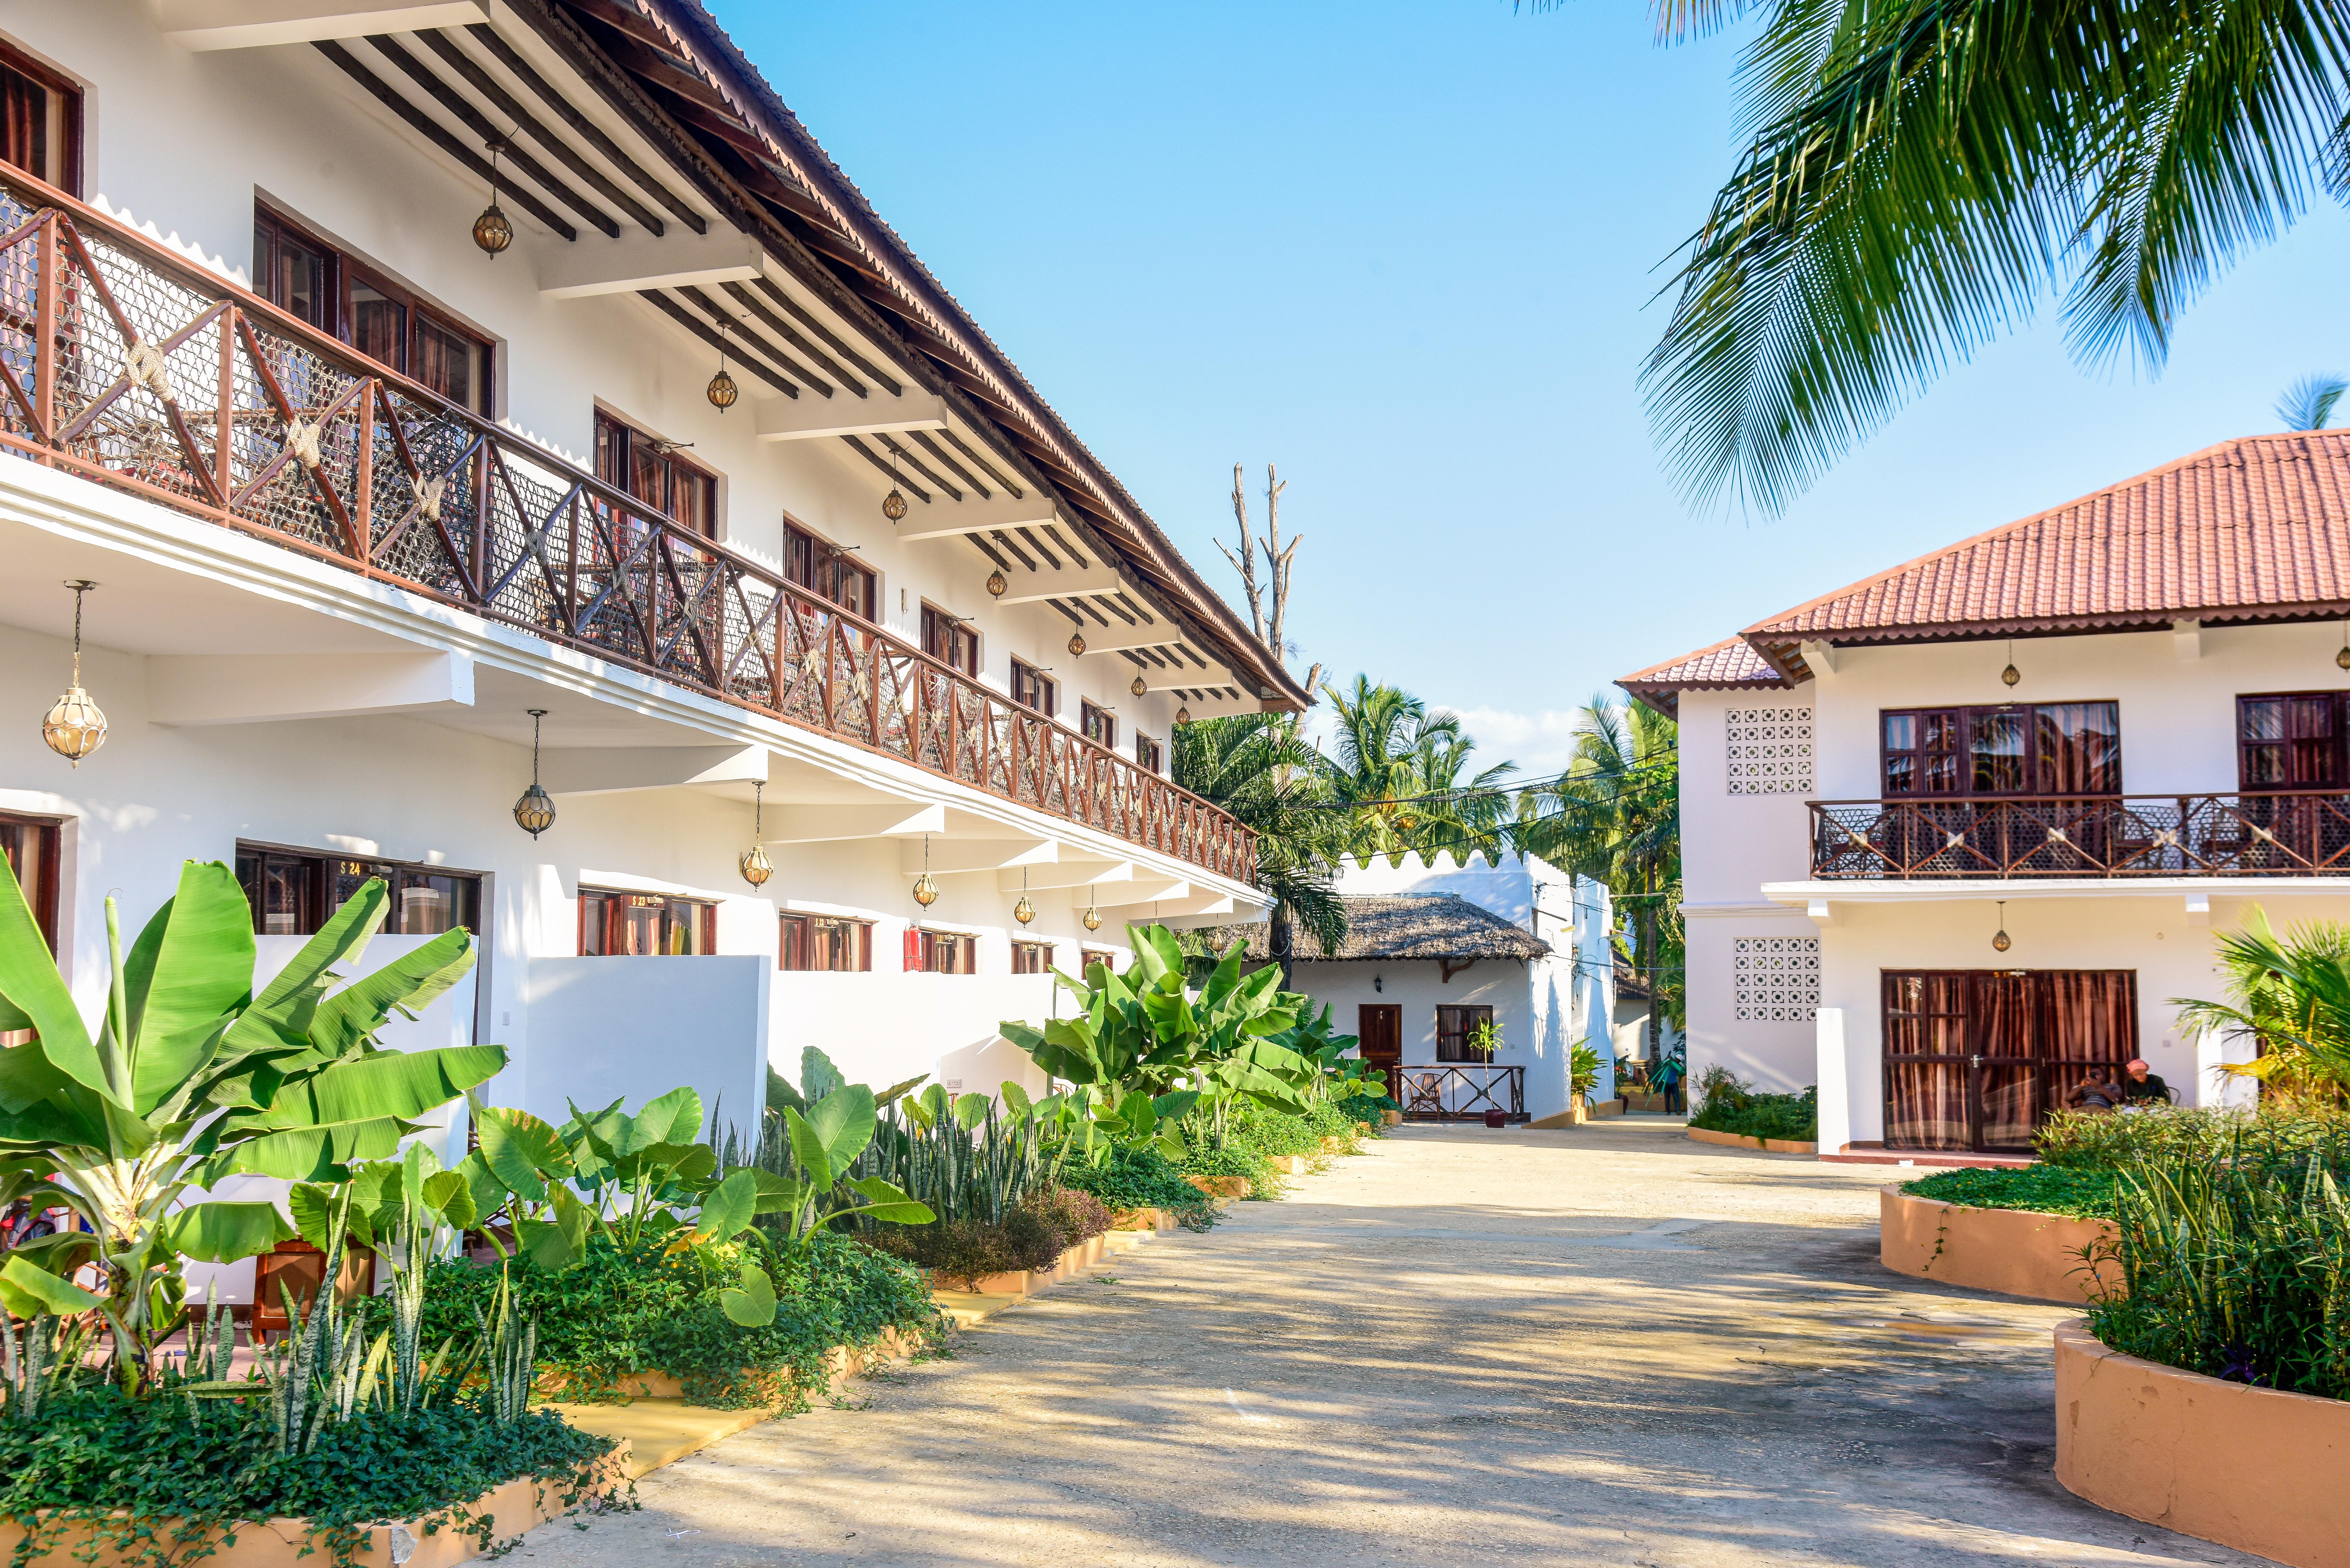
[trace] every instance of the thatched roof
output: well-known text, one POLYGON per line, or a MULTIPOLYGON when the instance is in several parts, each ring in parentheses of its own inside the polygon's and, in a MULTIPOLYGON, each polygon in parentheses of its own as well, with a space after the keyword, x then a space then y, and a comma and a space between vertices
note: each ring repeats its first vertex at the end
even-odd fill
MULTIPOLYGON (((1530 960, 1549 955, 1550 945, 1499 916, 1452 893, 1386 896, 1344 896, 1349 932, 1336 953, 1326 956, 1318 944, 1301 937, 1294 957, 1300 961, 1328 961, 1493 959, 1530 960)), ((1203 932, 1220 951, 1236 939, 1246 939, 1245 958, 1270 960, 1270 924, 1219 928, 1203 932)))

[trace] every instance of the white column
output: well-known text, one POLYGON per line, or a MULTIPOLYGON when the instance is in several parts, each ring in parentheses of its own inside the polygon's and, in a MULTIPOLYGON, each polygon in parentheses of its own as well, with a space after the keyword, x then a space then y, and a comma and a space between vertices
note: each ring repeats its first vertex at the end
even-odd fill
POLYGON ((1818 1146, 1822 1153, 1837 1153, 1854 1140, 1855 1105, 1846 1049, 1844 1009, 1823 1006, 1816 1010, 1816 1093, 1818 1110, 1818 1146))
POLYGON ((2196 1081, 2185 1104, 2250 1110, 2257 1104, 2258 1091, 2251 1080, 2220 1071, 2222 1064, 2241 1064, 2256 1059, 2256 1045, 2250 1038, 2228 1035, 2215 1031, 2198 1035, 2195 1044, 2197 1067, 2196 1081))

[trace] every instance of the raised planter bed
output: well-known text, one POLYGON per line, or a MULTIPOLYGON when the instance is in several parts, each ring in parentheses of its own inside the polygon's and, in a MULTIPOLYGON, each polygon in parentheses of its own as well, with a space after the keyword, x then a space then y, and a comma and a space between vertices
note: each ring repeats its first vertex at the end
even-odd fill
MULTIPOLYGON (((862 1347, 837 1345, 827 1355, 825 1386, 812 1392, 821 1396, 837 1393, 845 1383, 872 1367, 902 1358, 915 1346, 894 1329, 884 1329, 874 1344, 862 1347)), ((685 1393, 681 1379, 661 1370, 621 1374, 608 1389, 592 1390, 597 1394, 614 1394, 623 1399, 682 1400, 685 1393)), ((562 1378, 541 1379, 537 1386, 551 1401, 559 1401, 566 1393, 576 1392, 562 1378)), ((772 1410, 761 1409, 751 1411, 745 1425, 767 1418, 772 1410)))
POLYGON ((2068 1490, 2103 1509, 2301 1568, 2340 1568, 2350 1563, 2350 1527, 2345 1527, 2344 1476, 2350 1471, 2350 1402, 2230 1383, 2114 1353, 2075 1319, 2054 1329, 2056 1478, 2068 1490))
MULTIPOLYGON (((352 1562, 360 1568, 450 1568, 484 1553, 478 1538, 444 1521, 428 1534, 422 1521, 407 1521, 374 1525, 352 1562)), ((316 1568, 328 1560, 322 1547, 312 1547, 307 1520, 276 1518, 239 1523, 232 1545, 214 1534, 205 1568, 316 1568)), ((561 1484, 525 1477, 506 1483, 463 1505, 472 1512, 491 1517, 493 1551, 506 1545, 537 1525, 588 1508, 590 1495, 565 1506, 561 1484)), ((167 1543, 179 1521, 152 1521, 152 1534, 132 1542, 128 1552, 100 1543, 91 1525, 78 1521, 63 1530, 47 1552, 23 1559, 17 1568, 133 1568, 167 1543)), ((605 1460, 597 1489, 605 1496, 623 1491, 629 1484, 629 1446, 625 1439, 605 1460)), ((0 1522, 0 1552, 13 1555, 26 1539, 26 1529, 13 1522, 0 1522)), ((168 1547, 174 1561, 191 1561, 202 1548, 193 1542, 168 1547)))
POLYGON ((2074 1219, 2034 1210, 1975 1208, 1913 1196, 1892 1185, 1880 1189, 1880 1261, 1887 1269, 1942 1282, 2042 1300, 2073 1303, 2087 1301, 2093 1282, 2118 1282, 2111 1260, 2101 1264, 2102 1275, 2093 1274, 2083 1259, 2083 1249, 2113 1240, 2115 1231, 2109 1221, 2074 1219))
POLYGON ((1692 1127, 1685 1130, 1688 1138, 1704 1143, 1761 1150, 1773 1153, 1817 1155, 1816 1141, 1764 1138, 1755 1135, 1737 1134, 1692 1127))
POLYGON ((1252 1194, 1253 1187, 1248 1179, 1241 1176, 1216 1176, 1187 1175, 1185 1180, 1211 1197, 1232 1199, 1244 1199, 1252 1194))
POLYGON ((1176 1228, 1176 1221, 1172 1211, 1165 1209, 1139 1209, 1118 1211, 1113 1215, 1113 1227, 1115 1231, 1142 1231, 1153 1233, 1164 1233, 1176 1228))

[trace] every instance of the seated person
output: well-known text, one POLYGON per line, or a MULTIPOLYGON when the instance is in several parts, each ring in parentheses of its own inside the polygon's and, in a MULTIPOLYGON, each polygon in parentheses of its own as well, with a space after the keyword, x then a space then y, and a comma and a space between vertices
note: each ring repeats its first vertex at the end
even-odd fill
POLYGON ((2067 1093, 2064 1102, 2067 1106, 2089 1112, 2105 1112, 2114 1110, 2124 1102, 2124 1091, 2114 1076, 2111 1066, 2096 1065, 2091 1067, 2083 1081, 2067 1093))
POLYGON ((2148 1063, 2140 1057, 2126 1064, 2120 1085, 2124 1104, 2152 1105, 2168 1105, 2171 1103, 2170 1091, 2162 1077, 2153 1073, 2148 1063))

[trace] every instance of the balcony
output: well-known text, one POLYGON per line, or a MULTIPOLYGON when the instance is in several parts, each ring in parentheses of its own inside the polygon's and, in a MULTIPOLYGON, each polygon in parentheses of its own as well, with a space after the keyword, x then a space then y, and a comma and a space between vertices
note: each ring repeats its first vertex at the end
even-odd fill
POLYGON ((461 409, 54 189, 0 169, 0 448, 527 632, 1240 881, 1253 877, 1253 836, 1222 810, 973 680, 758 564, 686 529, 531 443, 461 409))
POLYGON ((2058 798, 1917 798, 1811 803, 1810 870, 1814 880, 1886 880, 2350 876, 2350 793, 2281 792, 2058 798))

